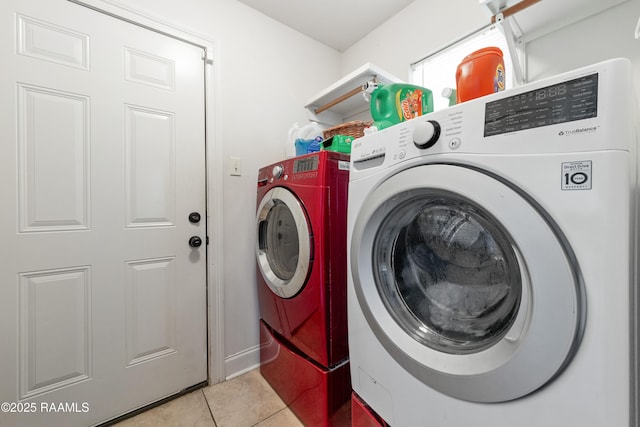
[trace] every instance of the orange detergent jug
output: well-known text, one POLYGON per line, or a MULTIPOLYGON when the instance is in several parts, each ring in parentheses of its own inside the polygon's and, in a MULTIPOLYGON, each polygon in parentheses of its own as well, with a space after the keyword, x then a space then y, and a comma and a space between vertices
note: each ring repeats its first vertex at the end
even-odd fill
POLYGON ((370 109, 371 115, 374 121, 374 125, 379 130, 410 119, 429 113, 433 111, 433 96, 431 90, 419 86, 403 83, 393 83, 385 85, 381 85, 372 92, 370 102, 370 109))
POLYGON ((505 86, 505 71, 502 51, 497 47, 487 47, 476 51, 465 57, 457 67, 456 74, 457 103, 466 101, 504 90, 505 86))

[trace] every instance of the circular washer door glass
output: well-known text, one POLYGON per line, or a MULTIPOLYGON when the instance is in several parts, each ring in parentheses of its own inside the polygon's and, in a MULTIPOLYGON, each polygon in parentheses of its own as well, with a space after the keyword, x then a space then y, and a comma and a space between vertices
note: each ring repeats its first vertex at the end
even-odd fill
POLYGON ((263 235, 259 237, 265 241, 264 250, 269 265, 276 276, 285 281, 292 279, 296 273, 299 254, 299 237, 296 222, 288 206, 278 200, 270 210, 264 223, 266 227, 262 230, 260 230, 263 235))
POLYGON ((377 288, 387 309, 398 324, 417 341, 436 350, 454 354, 466 354, 481 351, 499 341, 508 331, 517 315, 522 294, 521 271, 509 235, 493 216, 477 204, 456 194, 441 190, 433 190, 411 197, 393 208, 384 219, 378 229, 373 246, 374 275, 377 288))
POLYGON ((290 191, 282 187, 274 187, 264 195, 257 209, 257 234, 256 257, 260 273, 266 285, 278 296, 284 298, 291 298, 300 292, 305 285, 312 264, 311 249, 312 239, 310 229, 305 211, 296 196, 290 191))

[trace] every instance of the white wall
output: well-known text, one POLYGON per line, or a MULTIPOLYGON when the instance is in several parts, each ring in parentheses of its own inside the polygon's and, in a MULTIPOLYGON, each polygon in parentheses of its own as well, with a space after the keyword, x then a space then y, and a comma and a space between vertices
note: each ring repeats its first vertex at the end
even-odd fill
POLYGON ((343 53, 342 62, 342 73, 346 74, 366 62, 370 62, 399 78, 409 81, 409 68, 410 64, 460 38, 489 24, 490 16, 484 9, 480 7, 477 0, 448 0, 444 1, 416 0, 411 4, 343 53))
POLYGON ((215 42, 219 86, 216 98, 218 138, 215 144, 221 144, 224 159, 223 206, 224 307, 226 375, 233 375, 258 363, 258 311, 254 257, 257 168, 285 158, 287 132, 294 122, 305 123, 306 115, 303 107, 311 97, 340 78, 340 54, 333 50, 233 0, 126 0, 126 6, 215 42), (242 175, 238 177, 229 175, 229 156, 242 159, 242 175))
POLYGON ((640 95, 640 40, 634 39, 634 32, 640 13, 640 0, 630 0, 557 31, 527 43, 528 69, 529 82, 545 77, 593 63, 616 57, 627 57, 632 61, 636 93, 640 95))

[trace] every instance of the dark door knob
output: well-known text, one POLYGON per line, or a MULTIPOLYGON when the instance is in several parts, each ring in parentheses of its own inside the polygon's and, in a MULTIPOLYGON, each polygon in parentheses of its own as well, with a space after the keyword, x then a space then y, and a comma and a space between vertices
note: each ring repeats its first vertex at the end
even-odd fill
POLYGON ((202 239, 200 237, 196 236, 192 236, 189 240, 189 244, 192 248, 196 248, 200 247, 202 243, 202 239))
POLYGON ((189 214, 189 221, 192 223, 198 223, 201 219, 201 215, 197 212, 193 212, 189 214))

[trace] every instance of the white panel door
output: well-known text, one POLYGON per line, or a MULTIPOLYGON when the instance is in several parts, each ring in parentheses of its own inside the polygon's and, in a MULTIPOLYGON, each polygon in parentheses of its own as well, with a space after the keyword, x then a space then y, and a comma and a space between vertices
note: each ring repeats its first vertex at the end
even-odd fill
POLYGON ((205 221, 204 66, 201 48, 62 0, 3 0, 0 4, 0 53, 3 61, 0 85, 0 302, 0 401, 0 426, 84 426, 98 424, 207 380, 206 315, 206 244, 193 248, 188 244, 192 235, 206 241, 205 221), (190 223, 190 212, 199 212, 202 221, 190 223))

